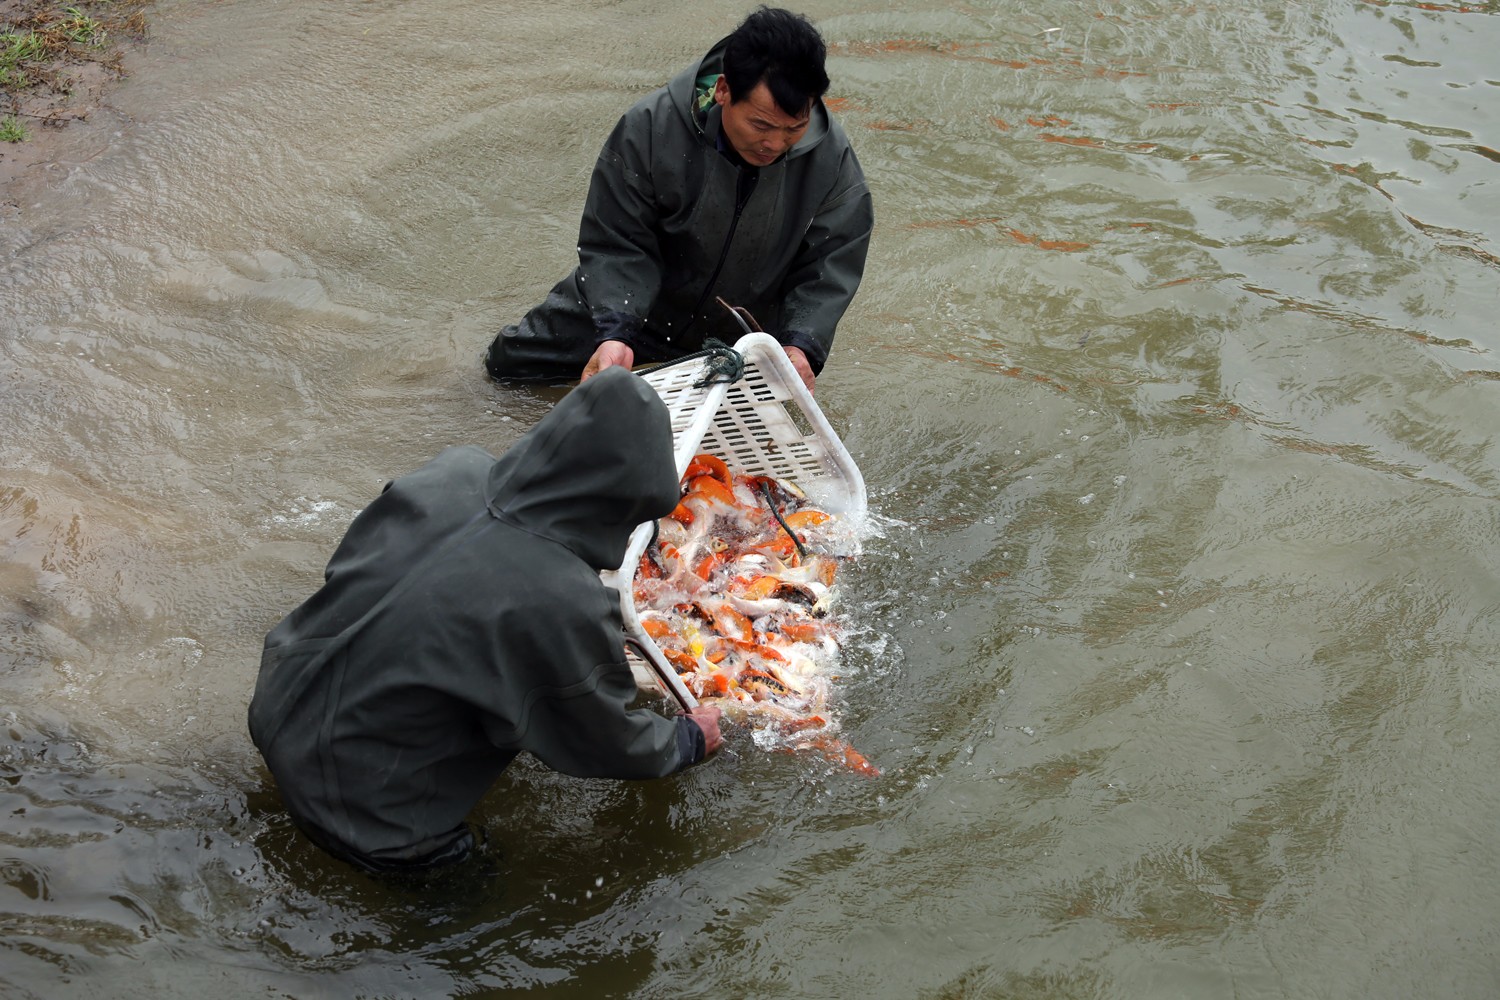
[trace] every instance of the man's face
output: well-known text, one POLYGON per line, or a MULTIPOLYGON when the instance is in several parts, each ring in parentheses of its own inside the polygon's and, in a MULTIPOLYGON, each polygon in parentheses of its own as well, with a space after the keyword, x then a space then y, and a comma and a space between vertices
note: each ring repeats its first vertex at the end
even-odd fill
POLYGON ((731 102, 729 88, 722 74, 715 85, 714 99, 722 108, 722 130, 729 143, 746 162, 757 167, 767 166, 780 157, 802 137, 810 122, 811 101, 800 116, 790 116, 777 104, 767 85, 762 80, 748 95, 737 102, 731 102))

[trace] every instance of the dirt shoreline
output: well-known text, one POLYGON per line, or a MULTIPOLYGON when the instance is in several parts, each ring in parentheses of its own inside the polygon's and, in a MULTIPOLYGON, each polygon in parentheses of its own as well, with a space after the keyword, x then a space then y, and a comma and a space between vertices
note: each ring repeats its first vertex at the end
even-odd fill
POLYGON ((0 120, 12 116, 26 130, 27 138, 20 142, 0 141, 0 206, 15 208, 17 187, 54 161, 66 130, 87 127, 90 118, 108 105, 108 96, 126 73, 124 58, 146 41, 146 21, 142 10, 150 0, 115 0, 109 3, 85 0, 0 0, 0 35, 40 31, 75 12, 97 20, 105 33, 102 45, 70 45, 49 54, 47 61, 25 66, 30 85, 0 90, 0 120))

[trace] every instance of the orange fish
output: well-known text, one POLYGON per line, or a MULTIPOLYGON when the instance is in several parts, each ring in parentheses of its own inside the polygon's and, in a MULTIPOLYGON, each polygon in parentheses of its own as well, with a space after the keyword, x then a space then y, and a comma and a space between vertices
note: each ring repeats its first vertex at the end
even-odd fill
POLYGON ((701 452, 683 470, 681 502, 659 525, 657 539, 639 561, 633 589, 643 628, 698 699, 718 702, 759 729, 770 729, 791 748, 810 749, 858 774, 879 774, 878 768, 836 736, 837 721, 830 712, 828 657, 836 654, 840 630, 828 611, 839 557, 832 549, 838 517, 811 504, 798 487, 770 476, 735 474, 722 458, 701 452))

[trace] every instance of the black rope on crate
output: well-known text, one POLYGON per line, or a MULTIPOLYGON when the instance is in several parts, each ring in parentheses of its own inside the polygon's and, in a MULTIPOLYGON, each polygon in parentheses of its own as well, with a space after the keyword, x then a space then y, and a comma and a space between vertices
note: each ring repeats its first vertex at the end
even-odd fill
POLYGON ((705 372, 701 378, 691 384, 693 388, 702 388, 717 384, 731 384, 744 378, 745 366, 743 355, 717 339, 710 338, 704 341, 704 349, 653 367, 650 371, 655 372, 680 364, 703 359, 705 372))
POLYGON ((776 506, 768 484, 762 480, 760 487, 768 507, 777 521, 793 541, 800 558, 805 559, 808 553, 804 543, 790 527, 776 506))

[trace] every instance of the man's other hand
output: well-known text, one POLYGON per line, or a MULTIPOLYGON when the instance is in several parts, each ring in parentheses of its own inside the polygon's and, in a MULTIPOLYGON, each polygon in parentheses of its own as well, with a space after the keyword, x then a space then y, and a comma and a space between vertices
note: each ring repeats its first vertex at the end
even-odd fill
POLYGON ((705 757, 713 754, 723 744, 719 726, 723 711, 716 706, 700 704, 686 714, 698 725, 705 738, 705 757))
POLYGON ((784 346, 784 351, 801 378, 809 394, 814 392, 815 375, 805 354, 800 348, 792 346, 784 346))
POLYGON ((580 383, 608 367, 622 366, 628 369, 633 365, 634 359, 633 349, 622 341, 606 340, 600 344, 587 363, 580 377, 580 383))

